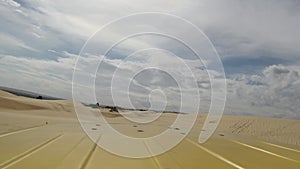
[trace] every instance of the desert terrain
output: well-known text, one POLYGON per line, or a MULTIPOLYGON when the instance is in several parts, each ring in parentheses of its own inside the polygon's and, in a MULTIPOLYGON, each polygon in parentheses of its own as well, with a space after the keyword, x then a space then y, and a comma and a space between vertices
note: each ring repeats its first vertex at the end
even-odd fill
MULTIPOLYGON (((23 97, 0 91, 0 168, 7 169, 118 169, 185 169, 214 168, 218 169, 229 168, 286 169, 300 169, 300 120, 295 120, 240 116, 223 116, 220 124, 212 137, 203 144, 199 144, 197 140, 206 116, 205 114, 199 114, 195 124, 190 133, 185 133, 179 128, 169 127, 176 118, 177 113, 163 113, 155 122, 148 124, 141 124, 130 122, 116 112, 112 112, 107 108, 101 108, 102 115, 112 127, 124 134, 136 137, 147 137, 155 135, 166 130, 173 130, 187 136, 176 146, 165 153, 149 158, 138 159, 121 157, 110 153, 99 147, 85 134, 78 121, 72 101, 62 100, 41 100, 23 97)), ((149 112, 129 111, 129 115, 144 118, 154 113, 149 112)), ((103 126, 99 124, 91 127, 96 133, 103 126)), ((94 111, 95 108, 81 106, 84 111, 94 111)))

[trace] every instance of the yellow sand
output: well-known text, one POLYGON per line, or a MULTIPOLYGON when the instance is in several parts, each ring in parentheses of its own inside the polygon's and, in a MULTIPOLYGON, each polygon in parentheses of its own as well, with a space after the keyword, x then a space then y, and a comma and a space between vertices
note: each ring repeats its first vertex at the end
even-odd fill
MULTIPOLYGON (((153 169, 157 168, 172 169, 227 168, 261 168, 265 169, 272 168, 300 168, 300 120, 292 120, 254 117, 234 116, 224 116, 218 128, 213 137, 203 144, 197 144, 198 136, 206 116, 205 114, 199 114, 196 124, 187 137, 179 144, 168 152, 152 158, 136 159, 125 158, 114 155, 96 146, 85 134, 82 130, 76 118, 72 102, 57 100, 52 101, 32 99, 13 95, 0 90, 0 168, 21 169, 79 169, 83 168, 96 169, 143 169, 153 169)), ((157 120, 150 124, 138 124, 128 121, 117 113, 111 113, 106 109, 102 109, 103 114, 107 121, 117 130, 127 135, 137 137, 147 137, 152 136, 169 129, 169 127, 177 116, 175 113, 165 113, 157 120), (144 132, 136 132, 141 129, 144 132)), ((138 115, 147 116, 147 112, 142 112, 138 115)), ((92 111, 92 108, 82 108, 86 111, 92 111)), ((134 115, 140 112, 130 112, 134 115)))

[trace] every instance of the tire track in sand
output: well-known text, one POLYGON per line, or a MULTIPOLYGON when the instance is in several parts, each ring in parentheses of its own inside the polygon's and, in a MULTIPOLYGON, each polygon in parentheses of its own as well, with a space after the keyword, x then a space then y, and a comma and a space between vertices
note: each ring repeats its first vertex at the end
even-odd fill
POLYGON ((235 163, 230 161, 218 154, 202 146, 188 138, 185 138, 185 140, 196 146, 206 152, 218 159, 238 169, 244 169, 244 168, 235 163))
POLYGON ((24 132, 36 129, 41 127, 45 125, 41 125, 39 126, 35 126, 27 128, 14 131, 6 133, 0 135, 0 138, 15 134, 24 132))
POLYGON ((51 138, 44 142, 24 152, 10 159, 5 162, 4 161, 1 165, 0 163, 0 168, 5 169, 19 162, 33 154, 38 151, 48 146, 52 143, 57 140, 63 136, 64 135, 60 134, 56 136, 52 138, 51 138))
POLYGON ((89 152, 85 158, 83 162, 80 166, 79 169, 85 169, 87 166, 95 151, 97 147, 97 143, 98 143, 101 137, 101 135, 100 135, 96 142, 94 144, 89 152))
POLYGON ((284 156, 280 155, 277 154, 263 149, 256 147, 243 143, 242 143, 238 141, 233 141, 232 139, 232 143, 233 142, 240 145, 256 150, 270 155, 274 156, 290 161, 297 163, 300 163, 300 161, 295 160, 284 156))

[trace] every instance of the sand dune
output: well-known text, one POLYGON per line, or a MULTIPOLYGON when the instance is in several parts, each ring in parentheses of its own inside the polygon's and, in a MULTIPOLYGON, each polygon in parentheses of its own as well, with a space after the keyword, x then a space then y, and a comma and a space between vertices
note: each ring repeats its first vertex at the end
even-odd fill
POLYGON ((6 133, 10 131, 20 130, 20 129, 33 127, 45 125, 45 123, 58 123, 62 121, 66 121, 66 119, 72 119, 74 122, 76 116, 74 112, 73 102, 66 100, 41 100, 18 96, 0 90, 0 116, 1 114, 0 123, 0 133, 6 133))
MULTIPOLYGON (((0 90, 0 151, 5 153, 0 153, 0 168, 19 169, 27 168, 36 169, 40 168, 49 169, 57 168, 70 169, 94 169, 109 168, 113 169, 124 168, 147 168, 151 169, 156 168, 182 168, 187 169, 210 168, 278 168, 300 168, 300 120, 295 120, 238 116, 224 116, 213 137, 204 144, 197 143, 199 133, 206 118, 206 114, 199 114, 194 127, 189 134, 184 132, 181 128, 170 127, 178 115, 174 113, 164 113, 152 123, 144 124, 132 122, 123 117, 117 112, 111 112, 103 107, 101 111, 108 123, 121 133, 137 138, 154 136, 166 130, 170 130, 187 136, 182 142, 166 153, 151 158, 133 159, 121 157, 110 153, 95 145, 82 130, 76 118, 72 101, 58 100, 40 100, 16 96, 0 90)), ((154 112, 124 111, 129 118, 153 118, 154 112)), ((95 109, 78 104, 82 111, 95 113, 95 117, 100 116, 95 109)), ((94 132, 101 131, 102 124, 91 124, 90 130, 94 132)), ((122 144, 115 140, 111 143, 122 148, 122 144)), ((134 147, 124 147, 131 151, 135 151, 134 147)))
MULTIPOLYGON (((55 114, 60 111, 60 115, 64 115, 68 114, 70 115, 74 115, 74 109, 73 102, 68 100, 43 100, 35 99, 19 96, 14 95, 7 92, 3 91, 0 90, 0 109, 17 110, 22 111, 27 110, 31 110, 30 112, 34 112, 33 110, 47 110, 43 112, 56 112, 55 114)), ((45 114, 48 115, 54 115, 52 114, 45 114)))

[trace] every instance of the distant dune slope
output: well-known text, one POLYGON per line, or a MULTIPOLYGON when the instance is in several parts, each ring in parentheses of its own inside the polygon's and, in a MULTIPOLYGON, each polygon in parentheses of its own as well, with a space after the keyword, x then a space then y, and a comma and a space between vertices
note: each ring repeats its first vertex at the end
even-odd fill
POLYGON ((0 109, 21 110, 19 111, 26 110, 47 110, 51 111, 64 112, 64 113, 69 112, 69 113, 74 112, 73 104, 72 101, 66 100, 41 100, 35 99, 19 96, 14 95, 10 93, 3 91, 0 90, 0 109))

